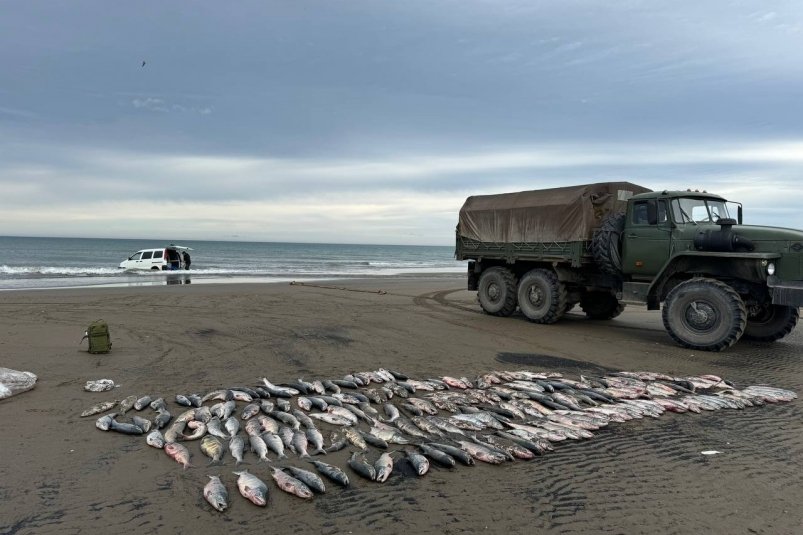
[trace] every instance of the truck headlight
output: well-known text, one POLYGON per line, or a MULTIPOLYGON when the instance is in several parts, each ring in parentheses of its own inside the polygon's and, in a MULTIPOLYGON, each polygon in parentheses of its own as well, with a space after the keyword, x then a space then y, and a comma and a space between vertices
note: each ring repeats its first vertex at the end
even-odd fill
POLYGON ((768 275, 774 275, 775 271, 775 264, 773 263, 769 263, 767 266, 767 271, 768 275))

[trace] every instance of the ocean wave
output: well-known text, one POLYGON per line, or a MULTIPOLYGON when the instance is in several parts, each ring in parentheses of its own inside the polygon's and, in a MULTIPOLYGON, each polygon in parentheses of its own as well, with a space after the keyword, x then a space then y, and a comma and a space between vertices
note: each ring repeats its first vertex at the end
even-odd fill
POLYGON ((62 276, 66 277, 93 276, 103 276, 118 275, 124 272, 118 268, 106 267, 75 267, 63 266, 59 267, 43 266, 12 266, 2 265, 0 268, 0 275, 16 276, 20 277, 41 276, 50 276, 55 277, 62 276))
POLYGON ((108 267, 32 266, 0 266, 0 278, 12 279, 23 278, 117 277, 162 277, 174 275, 223 276, 250 276, 273 277, 312 276, 326 276, 390 275, 412 273, 457 273, 465 270, 465 266, 452 266, 400 263, 391 262, 374 265, 368 262, 342 265, 332 269, 336 266, 308 265, 278 265, 259 267, 238 268, 234 267, 216 267, 193 269, 188 271, 128 270, 108 267))

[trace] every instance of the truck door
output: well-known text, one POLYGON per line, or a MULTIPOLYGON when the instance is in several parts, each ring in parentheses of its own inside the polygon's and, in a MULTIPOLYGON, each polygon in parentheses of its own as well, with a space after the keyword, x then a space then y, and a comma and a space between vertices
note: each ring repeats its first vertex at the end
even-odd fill
POLYGON ((634 279, 650 279, 658 273, 669 258, 671 237, 671 222, 668 216, 668 206, 666 200, 645 200, 633 202, 629 208, 622 237, 622 244, 623 258, 622 265, 624 273, 632 275, 634 279))

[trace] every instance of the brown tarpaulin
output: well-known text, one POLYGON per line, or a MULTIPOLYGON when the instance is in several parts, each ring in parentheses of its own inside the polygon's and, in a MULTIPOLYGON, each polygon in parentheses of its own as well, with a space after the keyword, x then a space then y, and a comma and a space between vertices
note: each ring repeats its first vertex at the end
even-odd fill
POLYGON ((478 241, 500 243, 559 242, 590 240, 594 229, 598 227, 603 216, 610 212, 624 212, 627 199, 636 194, 652 190, 627 182, 608 182, 575 186, 492 195, 472 196, 467 199, 460 211, 458 229, 459 235, 478 241))

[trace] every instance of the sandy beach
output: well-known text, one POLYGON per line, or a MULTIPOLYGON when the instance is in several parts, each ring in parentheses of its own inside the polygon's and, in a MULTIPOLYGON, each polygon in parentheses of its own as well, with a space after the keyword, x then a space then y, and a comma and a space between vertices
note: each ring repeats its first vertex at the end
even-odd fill
MULTIPOLYGON (((174 395, 254 383, 264 376, 276 383, 298 379, 340 378, 348 372, 389 367, 417 378, 475 375, 497 369, 556 371, 573 378, 619 370, 651 370, 677 375, 717 374, 741 386, 762 383, 803 392, 803 329, 770 346, 741 342, 723 353, 694 352, 675 346, 663 328, 659 313, 631 306, 615 321, 590 322, 577 309, 556 325, 539 326, 520 317, 498 318, 483 314, 461 276, 419 277, 342 281, 304 285, 272 284, 222 284, 0 292, 0 366, 33 372, 40 378, 34 390, 1 401, 0 534, 155 533, 254 533, 258 530, 315 533, 749 533, 788 534, 803 533, 803 413, 800 402, 697 414, 673 414, 608 426, 589 440, 559 444, 552 453, 531 461, 450 469, 436 468, 419 478, 403 462, 385 484, 370 483, 351 473, 351 489, 331 487, 326 494, 307 502, 281 492, 270 478, 267 466, 252 457, 247 468, 268 483, 271 498, 266 509, 253 506, 237 493, 233 460, 213 467, 193 444, 193 467, 186 470, 141 438, 95 429, 95 417, 79 418, 80 412, 97 402, 134 395, 164 396, 174 416, 180 412, 174 395), (99 317, 108 321, 114 346, 108 355, 90 355, 79 341, 88 324, 99 317), (220 475, 229 490, 231 508, 222 514, 213 510, 201 496, 208 475, 220 475), (112 392, 88 393, 82 389, 87 380, 109 378, 123 386, 112 392)), ((325 461, 346 468, 348 449, 327 456, 325 461)))

